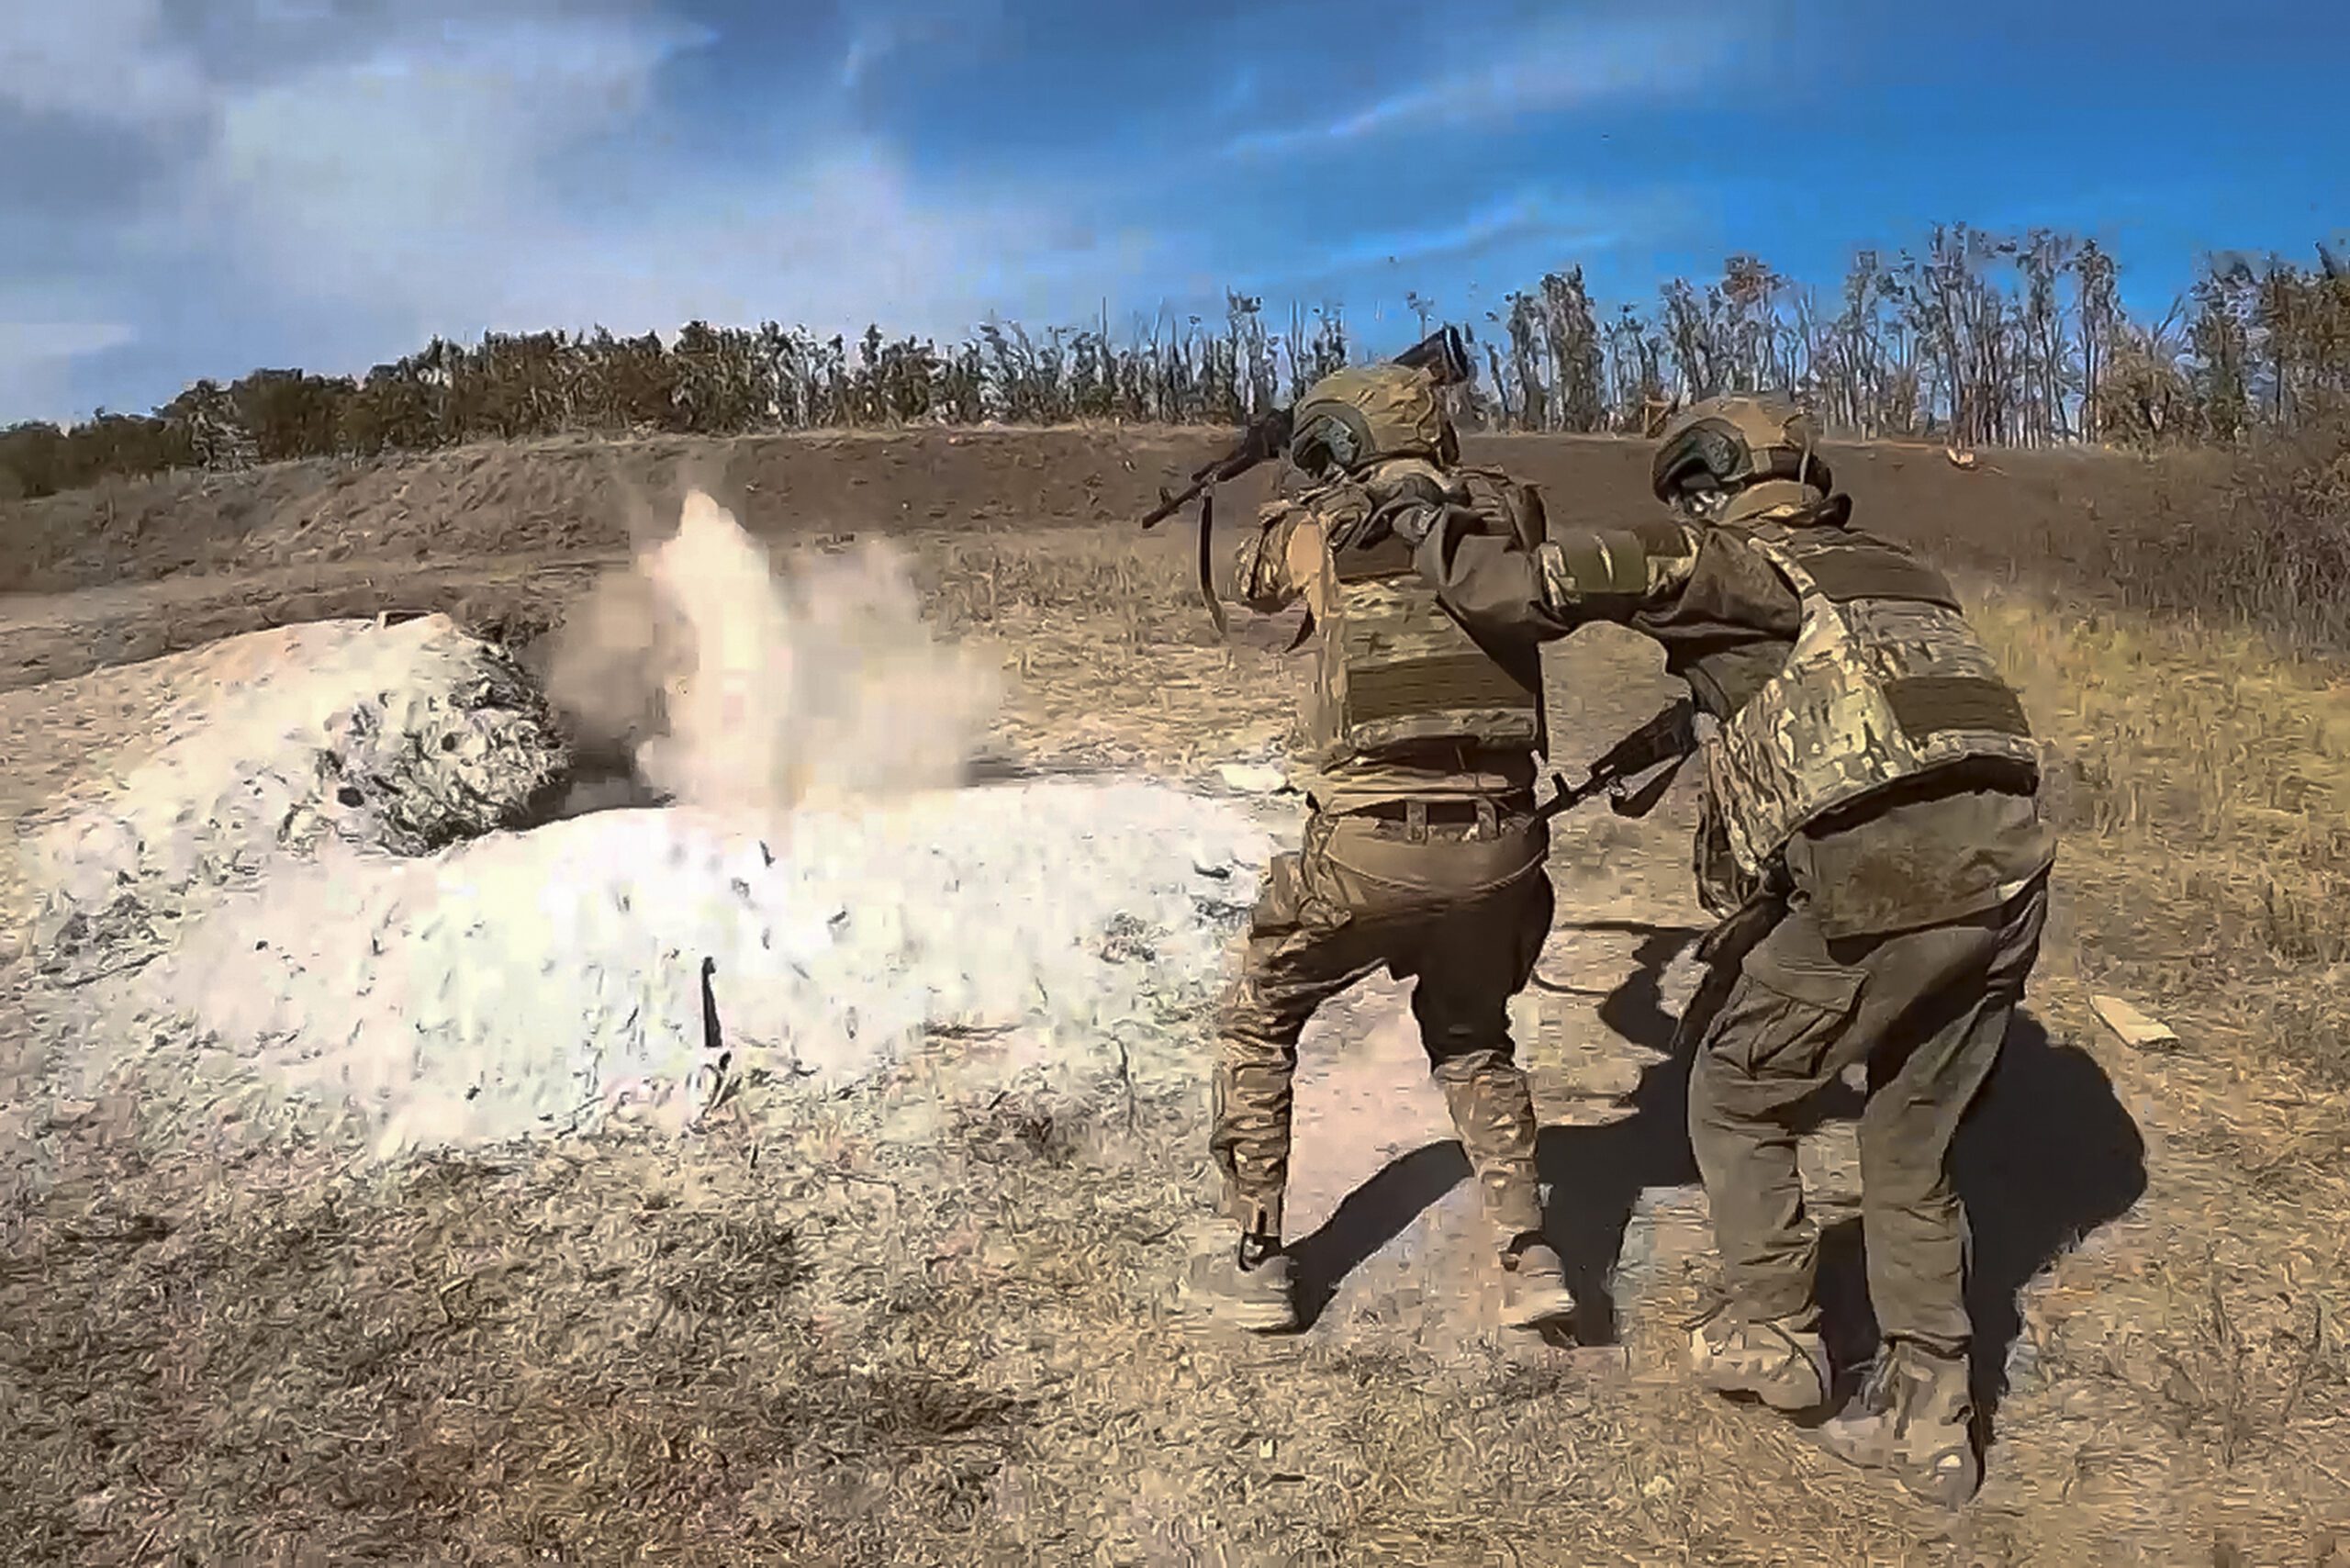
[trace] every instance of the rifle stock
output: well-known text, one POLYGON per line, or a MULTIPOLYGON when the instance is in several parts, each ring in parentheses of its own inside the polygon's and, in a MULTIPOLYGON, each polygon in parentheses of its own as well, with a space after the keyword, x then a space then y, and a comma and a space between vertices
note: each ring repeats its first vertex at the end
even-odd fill
POLYGON ((1553 775, 1557 793, 1537 812, 1543 821, 1574 808, 1604 790, 1609 795, 1611 809, 1619 816, 1640 817, 1655 807, 1687 756, 1697 748, 1694 702, 1684 696, 1625 736, 1590 766, 1583 782, 1570 787, 1561 776, 1553 775), (1666 762, 1673 765, 1634 794, 1622 787, 1630 779, 1666 762))

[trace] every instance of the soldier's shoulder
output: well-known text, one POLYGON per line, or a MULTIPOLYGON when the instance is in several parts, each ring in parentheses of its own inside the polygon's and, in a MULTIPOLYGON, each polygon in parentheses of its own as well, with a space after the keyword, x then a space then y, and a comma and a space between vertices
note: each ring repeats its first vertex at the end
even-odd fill
POLYGON ((1921 553, 1915 544, 1866 527, 1847 525, 1834 530, 1834 535, 1839 542, 1866 546, 1913 558, 1921 558, 1921 553))

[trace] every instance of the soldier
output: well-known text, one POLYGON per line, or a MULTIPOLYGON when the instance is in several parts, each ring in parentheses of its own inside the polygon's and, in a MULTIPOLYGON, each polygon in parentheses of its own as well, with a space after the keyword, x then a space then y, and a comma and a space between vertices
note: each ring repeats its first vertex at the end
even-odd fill
POLYGON ((1967 1230, 1946 1166, 1952 1135, 1989 1074, 2038 954, 2055 843, 2038 809, 2038 755, 2021 708, 1940 574, 1904 548, 1854 528, 1801 411, 1784 398, 1736 397, 1701 402, 1673 420, 1660 438, 1651 483, 1673 515, 1630 529, 1559 528, 1531 549, 1474 513, 1398 487, 1374 490, 1373 534, 1400 534, 1443 603, 1490 646, 1531 645, 1603 619, 1651 636, 1711 720, 1697 855, 1700 896, 1722 922, 1701 946, 1709 979, 1682 1025, 1693 1052, 1688 1125, 1723 1262, 1727 1299, 1692 1330, 1694 1372, 1708 1386, 1791 1413, 1824 1406, 1831 1383, 1815 1294, 1816 1238, 1798 1177, 1796 1117, 1818 1092, 1858 1064, 1867 1078, 1859 1139, 1869 1292, 1886 1343, 1858 1400, 1820 1429, 1826 1448, 1853 1463, 1888 1469, 1918 1495, 1955 1506, 1978 1485, 1964 1282, 1967 1230))
POLYGON ((1561 1260, 1542 1238, 1533 1103, 1509 1034, 1507 1002, 1529 980, 1553 916, 1546 828, 1534 815, 1535 752, 1544 742, 1539 652, 1528 643, 1503 658, 1487 654, 1439 607, 1401 541, 1358 538, 1371 516, 1370 487, 1406 486, 1478 511, 1494 528, 1527 528, 1531 494, 1500 483, 1472 487, 1458 465, 1457 439, 1427 372, 1392 364, 1342 369, 1312 387, 1294 411, 1283 498, 1266 506, 1240 551, 1236 583, 1244 604, 1268 614, 1304 599, 1319 635, 1317 681, 1304 721, 1310 810, 1301 851, 1275 858, 1252 916, 1242 970, 1221 1012, 1211 1140, 1237 1245, 1196 1260, 1189 1285, 1226 1319, 1260 1333, 1296 1327, 1292 1258, 1281 1247, 1298 1038, 1317 1008, 1378 969, 1416 981, 1410 1002, 1436 1077, 1473 1169, 1494 1236, 1505 1322, 1529 1327, 1572 1313, 1561 1260))

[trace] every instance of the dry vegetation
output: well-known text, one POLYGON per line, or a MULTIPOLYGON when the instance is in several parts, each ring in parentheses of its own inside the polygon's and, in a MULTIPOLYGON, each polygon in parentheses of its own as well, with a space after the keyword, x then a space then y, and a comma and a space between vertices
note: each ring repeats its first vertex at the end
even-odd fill
MULTIPOLYGON (((2322 247, 2316 269, 2276 258, 2207 263, 2196 286, 2158 320, 2132 320, 2122 306, 2116 260, 2093 242, 2044 230, 2003 234, 1939 224, 1913 252, 1861 252, 1830 298, 1746 253, 1729 257, 1717 282, 1671 281, 1649 307, 1599 305, 1576 265, 1550 273, 1468 326, 1486 376, 1457 396, 1456 414, 1468 428, 1548 432, 1643 431, 1666 402, 1762 385, 1800 389, 1831 433, 2005 445, 2233 443, 2259 432, 2294 430, 2350 393, 2350 276, 2322 247)), ((1363 352, 1337 307, 1291 308, 1284 330, 1258 297, 1227 294, 1223 324, 1162 309, 1118 333, 1106 319, 1032 335, 1020 325, 991 322, 961 344, 888 336, 876 325, 852 344, 770 321, 753 329, 689 322, 665 343, 657 334, 491 333, 471 345, 440 340, 359 378, 275 367, 195 384, 151 415, 106 413, 69 428, 31 421, 0 430, 0 501, 178 469, 229 470, 305 458, 355 457, 571 433, 722 435, 819 429, 1091 421, 1229 425, 1298 396, 1315 378, 1363 352)), ((1440 311, 1416 294, 1405 301, 1425 332, 1440 311)))
MULTIPOLYGON (((2322 651, 2341 648, 2339 456, 2258 474, 2141 469, 2112 483, 2169 496, 2170 513, 2114 509, 2063 539, 1965 510, 1914 525, 1953 559, 2023 563, 1972 580, 1987 626, 2058 757, 2053 801, 2066 831, 2059 915, 2032 1008, 2057 1045, 2019 1043, 2017 1086, 1975 1131, 1970 1170, 1987 1253, 2077 1211, 2107 1222, 2076 1251, 2056 1233, 1994 1272, 2028 1286, 1985 1498, 1952 1526, 1827 1464, 1796 1435, 1681 1384, 1673 1320, 1700 1280, 1662 1279, 1627 1324, 1629 1371, 1589 1355, 1247 1342, 1168 1315, 1203 1162, 1194 1099, 1144 1096, 1131 1120, 1074 1126, 1017 1103, 961 1106, 961 1136, 921 1166, 880 1135, 881 1091, 847 1096, 803 1139, 761 1147, 755 1114, 685 1149, 624 1139, 430 1165, 387 1182, 339 1172, 326 1148, 206 1170, 139 1144, 128 1101, 67 1108, 42 1132, 62 1179, 0 1221, 0 1541, 38 1563, 1258 1562, 1421 1563, 2134 1562, 2317 1565, 2350 1562, 2350 1360, 2337 1318, 2350 1264, 2336 1216, 2350 1210, 2350 677, 2322 651), (2132 1055, 2089 1019, 2089 989, 2132 995, 2178 1027, 2175 1053, 2132 1055), (2307 578, 2243 527, 2256 517, 2278 527, 2307 578)), ((1277 625, 1218 645, 1192 594, 1187 540, 1128 541, 1057 530, 923 538, 923 587, 950 627, 998 641, 1025 679, 1001 741, 1020 763, 1176 769, 1272 745, 1287 725, 1277 625)))

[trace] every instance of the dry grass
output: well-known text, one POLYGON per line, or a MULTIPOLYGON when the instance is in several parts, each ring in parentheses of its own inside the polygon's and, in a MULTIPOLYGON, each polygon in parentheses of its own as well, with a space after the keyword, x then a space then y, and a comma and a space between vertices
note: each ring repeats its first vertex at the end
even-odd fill
POLYGON ((919 1268, 859 1269, 841 1263, 840 1226, 860 1227, 870 1199, 825 1202, 822 1179, 805 1166, 762 1179, 741 1159, 610 1146, 425 1166, 385 1188, 350 1179, 278 1183, 248 1170, 183 1199, 173 1173, 126 1158, 42 1201, 0 1273, 11 1329, 0 1341, 0 1373, 11 1394, 0 1524, 28 1562, 609 1562, 890 1561, 873 1542, 934 1543, 959 1533, 1008 1452, 1030 1405, 942 1348, 982 1335, 988 1304, 974 1287, 926 1282, 919 1268), (890 1481, 859 1502, 846 1495, 868 1473, 890 1481))
POLYGON ((2247 632, 2294 655, 2350 657, 2350 417, 2338 416, 2287 435, 2265 436, 2242 451, 2183 451, 2146 459, 2077 453, 2034 472, 2043 506, 2019 507, 2013 495, 1970 507, 1963 494, 1868 521, 1911 539, 1948 562, 1973 567, 2013 586, 2062 588, 2099 603, 2201 626, 2247 632))
MULTIPOLYGON (((2339 1563, 2350 1534, 2350 1366, 2336 1314, 2350 1271, 2335 1215, 2350 1206, 2350 1120, 2340 1108, 2350 748, 2341 676, 2251 639, 2081 608, 2008 587, 1983 591, 1984 620, 2057 751, 2065 846, 2058 923, 2032 1004, 2051 1031, 2088 1049, 2146 1137, 2150 1187, 2135 1209, 2031 1284, 1985 1498, 1953 1526, 1828 1462, 1781 1424, 1699 1396, 1680 1381, 1674 1316, 1695 1300, 1695 1275, 1664 1278, 1628 1321, 1628 1372, 1548 1350, 1243 1339, 1169 1313, 1201 1188, 1203 1095, 1151 1093, 1099 1119, 1007 1101, 955 1105, 938 1147, 917 1151, 884 1135, 905 1081, 844 1097, 791 1142, 757 1143, 755 1115, 685 1148, 621 1139, 431 1164, 381 1183, 334 1172, 325 1152, 203 1170, 138 1145, 115 1105, 39 1128, 62 1179, 0 1221, 0 1535, 24 1562, 69 1563, 1175 1562, 1585 1563, 2048 1562, 2339 1563), (2082 1005, 2087 985, 2139 997, 2180 1028, 2176 1054, 2132 1057, 2101 1034, 2082 1005)), ((1280 625, 1217 645, 1190 580, 1189 543, 1056 532, 926 540, 923 585, 943 620, 1002 644, 1020 682, 999 739, 1023 763, 1182 771, 1277 742, 1291 715, 1280 625)))
POLYGON ((2343 999, 2350 983, 2350 673, 2322 663, 2295 661, 2250 632, 2210 631, 2032 597, 1997 595, 1986 601, 1981 619, 2059 756, 2050 801, 2065 833, 2066 879, 2078 894, 2085 977, 2205 1015, 2221 1034, 2244 1034, 2332 1088, 2350 1083, 2350 1046, 2343 1036, 2343 999))
POLYGON ((0 1383, 10 1394, 0 1457, 0 1531, 32 1562, 940 1562, 1059 1561, 1798 1562, 1900 1527, 1899 1506, 1848 1487, 1791 1436, 1666 1389, 1630 1402, 1567 1361, 1247 1341, 1167 1316, 1199 1144, 1196 1106, 1151 1100, 1132 1134, 966 1105, 960 1143, 919 1159, 876 1137, 878 1094, 791 1144, 758 1148, 741 1131, 681 1151, 621 1141, 426 1165, 390 1182, 156 1164, 85 1128, 75 1174, 25 1214, 0 1276, 0 1383), (1710 1467, 1696 1455, 1737 1445, 1744 1471, 1710 1467), (1755 1507, 1754 1474, 1774 1479, 1774 1503, 1755 1507))
MULTIPOLYGON (((1259 622, 1235 610, 1235 639, 1220 641, 1198 593, 1189 540, 1179 536, 1043 535, 1006 532, 939 538, 926 543, 916 566, 928 612, 955 635, 985 640, 1003 655, 1012 695, 997 742, 1008 755, 1036 767, 1135 768, 1177 774, 1196 773, 1212 760, 1274 752, 1291 729, 1299 672, 1280 658, 1289 622, 1259 622)), ((1218 592, 1229 591, 1220 563, 1218 592)))

